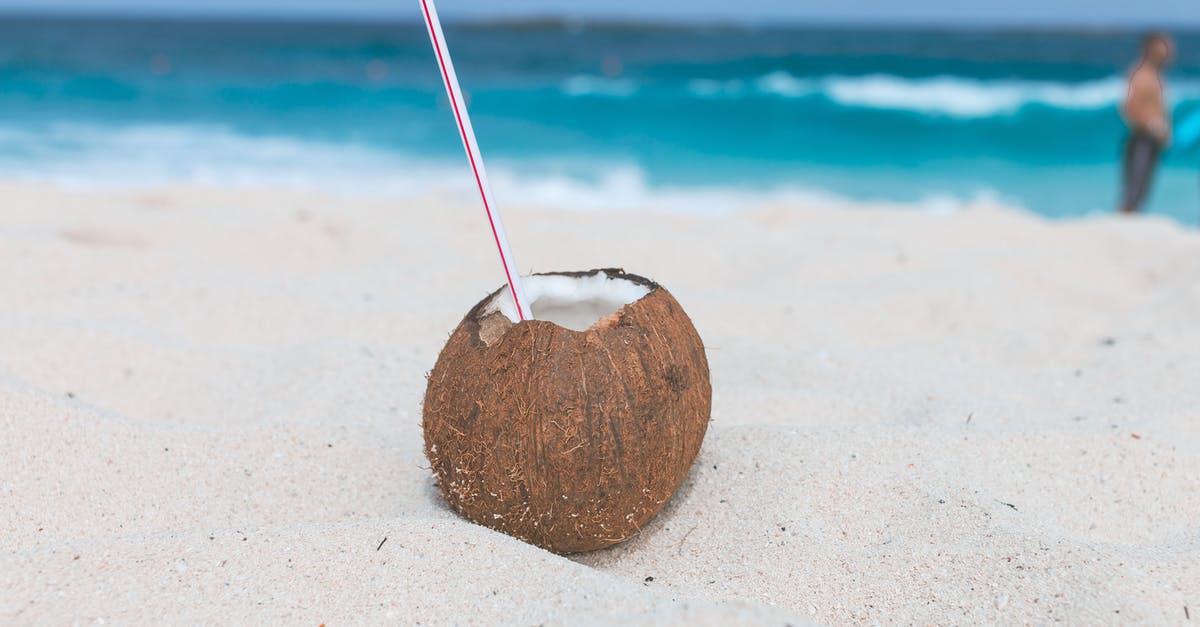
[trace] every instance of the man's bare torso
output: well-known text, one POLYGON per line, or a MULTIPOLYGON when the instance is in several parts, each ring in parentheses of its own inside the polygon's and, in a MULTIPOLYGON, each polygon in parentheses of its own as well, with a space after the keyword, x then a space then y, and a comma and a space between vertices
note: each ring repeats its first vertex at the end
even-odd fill
POLYGON ((1169 134, 1162 77, 1158 69, 1143 63, 1136 68, 1130 77, 1128 93, 1123 108, 1124 117, 1131 129, 1149 132, 1165 142, 1169 134))

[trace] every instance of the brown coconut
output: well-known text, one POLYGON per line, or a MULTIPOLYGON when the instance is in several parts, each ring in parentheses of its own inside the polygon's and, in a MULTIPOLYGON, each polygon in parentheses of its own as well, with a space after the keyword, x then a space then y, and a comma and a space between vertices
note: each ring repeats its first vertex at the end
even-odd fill
POLYGON ((685 311, 666 289, 649 280, 614 269, 548 274, 566 277, 594 277, 597 273, 645 286, 649 292, 579 332, 541 319, 515 323, 498 311, 486 312, 500 290, 477 304, 454 330, 429 377, 423 412, 425 450, 444 498, 463 517, 551 551, 564 554, 599 549, 631 538, 660 510, 682 482, 699 451, 710 418, 711 394, 708 366, 702 342, 685 311))

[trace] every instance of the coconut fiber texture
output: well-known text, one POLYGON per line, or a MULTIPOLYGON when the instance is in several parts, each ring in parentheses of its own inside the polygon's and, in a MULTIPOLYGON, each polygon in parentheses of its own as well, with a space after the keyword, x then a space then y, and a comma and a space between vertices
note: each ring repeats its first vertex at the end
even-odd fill
POLYGON ((453 332, 429 377, 424 407, 425 450, 444 498, 465 518, 557 553, 583 552, 610 546, 631 537, 663 507, 685 477, 700 448, 710 418, 711 390, 704 346, 686 313, 669 292, 650 280, 610 269, 555 275, 586 276, 600 272, 649 287, 647 294, 579 333, 540 319, 513 323, 500 312, 484 312, 496 292, 476 305, 453 332))

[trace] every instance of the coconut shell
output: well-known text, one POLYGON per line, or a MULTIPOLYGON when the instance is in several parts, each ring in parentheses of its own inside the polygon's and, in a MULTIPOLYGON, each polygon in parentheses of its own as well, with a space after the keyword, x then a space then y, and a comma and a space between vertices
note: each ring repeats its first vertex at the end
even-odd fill
POLYGON ((476 305, 454 330, 429 377, 423 412, 425 451, 445 499, 462 517, 557 553, 585 552, 616 544, 634 535, 660 510, 682 482, 699 451, 709 421, 711 402, 709 372, 703 344, 686 313, 666 289, 645 278, 608 269, 559 275, 584 276, 602 272, 646 286, 651 291, 580 333, 540 319, 513 323, 499 311, 483 315, 496 292, 476 305))

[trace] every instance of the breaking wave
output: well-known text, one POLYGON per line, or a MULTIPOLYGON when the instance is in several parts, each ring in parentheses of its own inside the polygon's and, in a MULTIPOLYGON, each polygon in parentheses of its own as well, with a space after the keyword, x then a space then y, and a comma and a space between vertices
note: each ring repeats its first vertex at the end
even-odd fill
MULTIPOLYGON (((1009 79, 987 80, 953 76, 910 78, 881 74, 858 76, 797 77, 787 72, 777 71, 762 76, 750 83, 737 80, 721 81, 695 78, 688 83, 688 91, 698 98, 738 98, 756 94, 763 94, 786 98, 806 98, 821 97, 845 107, 905 111, 922 114, 964 118, 979 118, 1013 114, 1028 106, 1040 106, 1068 110, 1097 110, 1117 106, 1125 90, 1123 77, 1115 77, 1073 83, 1009 79)), ((1200 98, 1200 84, 1185 83, 1174 87, 1173 94, 1182 99, 1200 98)))
MULTIPOLYGON (((323 142, 284 136, 252 136, 221 125, 177 124, 112 126, 78 123, 59 123, 40 128, 0 126, 0 180, 48 182, 74 188, 135 188, 150 185, 180 184, 254 188, 275 187, 318 190, 358 196, 421 197, 450 195, 469 205, 477 200, 465 164, 457 158, 441 160, 358 144, 323 142)), ((501 203, 582 211, 632 211, 651 210, 717 214, 782 203, 806 205, 857 204, 852 200, 825 190, 792 184, 738 186, 713 183, 687 186, 654 184, 643 167, 631 162, 572 163, 567 170, 562 159, 549 158, 525 162, 500 159, 488 165, 491 182, 501 203)), ((983 189, 967 197, 935 193, 909 205, 938 212, 973 202, 994 202, 994 195, 983 189)))

